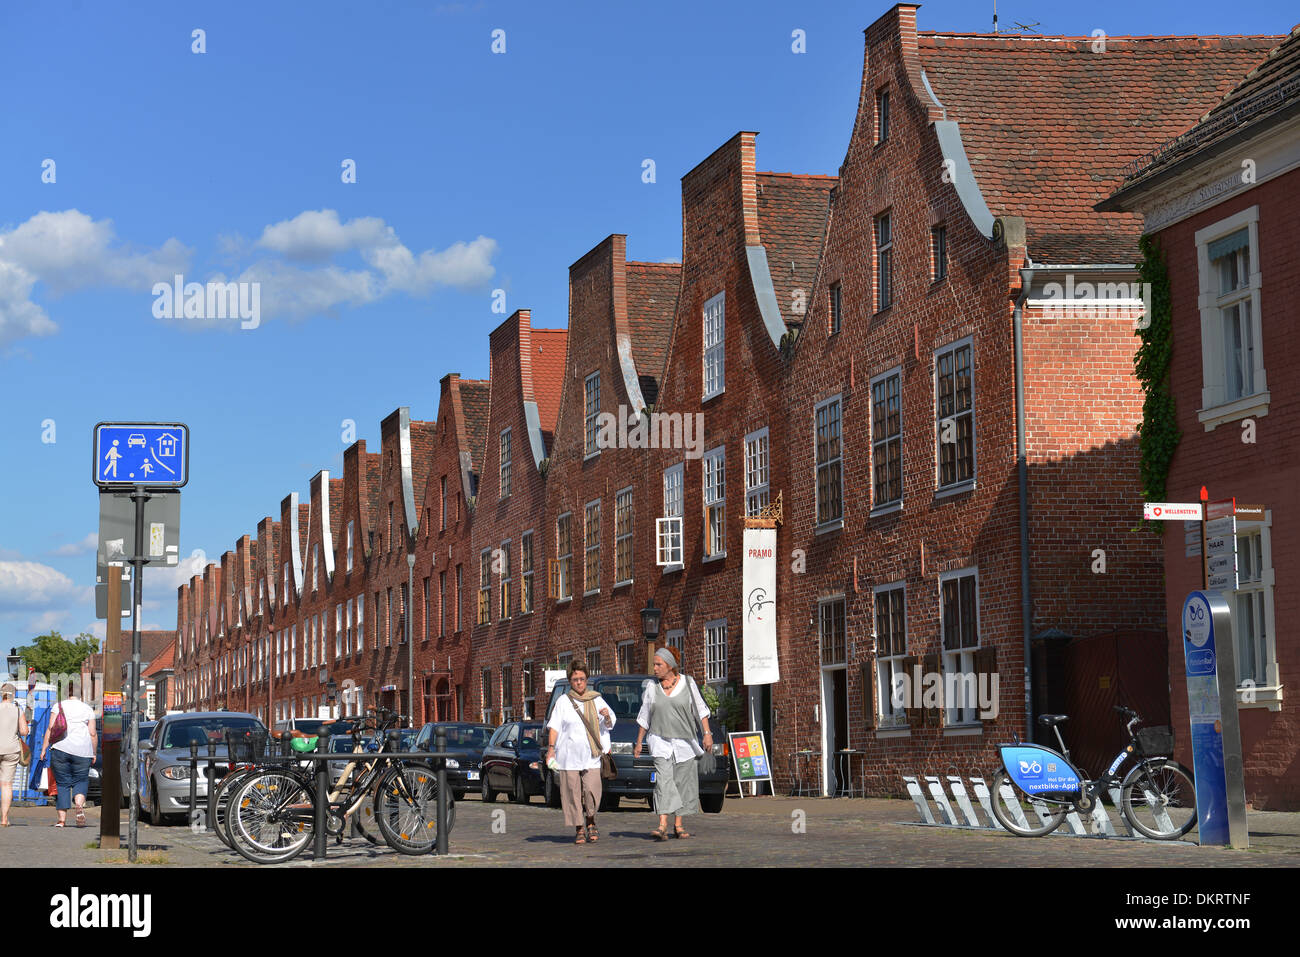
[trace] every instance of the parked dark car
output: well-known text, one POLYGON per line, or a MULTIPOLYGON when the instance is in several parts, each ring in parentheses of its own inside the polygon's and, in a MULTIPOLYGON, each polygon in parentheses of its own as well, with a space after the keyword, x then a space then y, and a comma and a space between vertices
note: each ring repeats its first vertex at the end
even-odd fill
MULTIPOLYGON (((611 733, 611 749, 617 772, 615 779, 603 781, 601 810, 615 809, 622 797, 651 798, 654 790, 654 761, 647 746, 643 746, 641 757, 633 758, 633 751, 639 728, 636 722, 645 682, 655 679, 649 675, 590 675, 587 688, 601 694, 618 719, 611 733)), ((720 813, 723 807, 729 772, 725 746, 726 730, 718 725, 715 718, 710 721, 716 765, 714 774, 699 776, 699 796, 701 809, 707 813, 720 813)), ((543 796, 549 807, 560 807, 560 789, 552 773, 542 765, 543 796)), ((568 680, 562 678, 554 685, 546 713, 548 722, 555 703, 569 691, 568 680)))
POLYGON ((481 767, 484 750, 496 731, 491 725, 453 722, 427 723, 420 731, 412 747, 413 751, 432 751, 436 750, 435 733, 438 728, 445 728, 447 735, 447 752, 456 756, 447 760, 447 780, 456 799, 462 799, 467 792, 481 789, 481 767))
POLYGON ((483 801, 493 802, 498 793, 509 793, 513 801, 522 804, 528 803, 530 795, 543 793, 540 773, 542 754, 540 743, 544 725, 537 722, 510 722, 497 729, 483 752, 480 788, 483 801))

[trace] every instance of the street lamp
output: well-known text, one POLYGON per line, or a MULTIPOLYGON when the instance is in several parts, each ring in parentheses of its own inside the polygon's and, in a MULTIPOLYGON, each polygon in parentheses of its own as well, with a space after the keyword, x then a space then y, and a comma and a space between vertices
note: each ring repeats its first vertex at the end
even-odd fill
POLYGON ((649 598, 647 606, 640 613, 642 624, 642 631, 647 643, 647 671, 652 670, 655 644, 660 632, 662 614, 662 610, 655 607, 653 598, 649 598))

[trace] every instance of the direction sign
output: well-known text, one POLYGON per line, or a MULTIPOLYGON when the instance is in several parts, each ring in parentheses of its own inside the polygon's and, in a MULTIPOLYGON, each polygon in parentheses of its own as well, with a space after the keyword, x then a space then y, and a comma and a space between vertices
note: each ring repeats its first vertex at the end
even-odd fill
POLYGON ((94 430, 94 482, 101 487, 124 486, 166 487, 180 488, 188 482, 189 427, 178 423, 98 423, 94 430))
POLYGON ((1229 500, 1208 503, 1206 509, 1206 580, 1208 589, 1220 591, 1235 591, 1239 586, 1236 556, 1236 533, 1235 500, 1229 500))
POLYGON ((1168 521, 1193 519, 1199 521, 1202 517, 1201 503, 1144 503, 1144 519, 1168 521))

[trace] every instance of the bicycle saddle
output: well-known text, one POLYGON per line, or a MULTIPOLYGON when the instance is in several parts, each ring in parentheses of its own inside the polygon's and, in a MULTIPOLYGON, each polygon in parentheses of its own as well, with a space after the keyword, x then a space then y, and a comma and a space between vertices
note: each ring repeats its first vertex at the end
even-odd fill
POLYGON ((1043 727, 1050 728, 1058 724, 1068 720, 1068 715, 1050 714, 1039 715, 1038 721, 1043 727))

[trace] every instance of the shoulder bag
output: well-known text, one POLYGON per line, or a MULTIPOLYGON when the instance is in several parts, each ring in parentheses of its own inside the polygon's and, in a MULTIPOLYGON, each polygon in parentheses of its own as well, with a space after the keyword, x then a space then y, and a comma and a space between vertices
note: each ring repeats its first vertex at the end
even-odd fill
POLYGON ((49 737, 49 743, 52 745, 64 739, 67 733, 67 720, 60 701, 58 708, 58 713, 53 720, 50 726, 49 737))
MULTIPOLYGON (((714 773, 716 766, 716 758, 711 750, 706 750, 697 759, 699 773, 707 775, 714 773)), ((688 676, 686 680, 690 683, 691 699, 691 713, 695 721, 696 726, 701 738, 701 748, 704 734, 702 723, 694 704, 695 695, 699 693, 692 678, 688 676)))
MULTIPOLYGON (((20 764, 29 767, 31 763, 31 747, 19 731, 16 723, 15 729, 15 733, 18 737, 21 752, 20 759, 20 764)), ((21 710, 15 701, 13 705, 21 717, 21 710)))
POLYGON ((617 777, 617 771, 611 754, 603 750, 601 740, 594 736, 590 727, 586 723, 583 711, 575 700, 570 697, 569 699, 576 711, 579 719, 593 745, 600 753, 600 771, 602 780, 611 780, 617 777))

